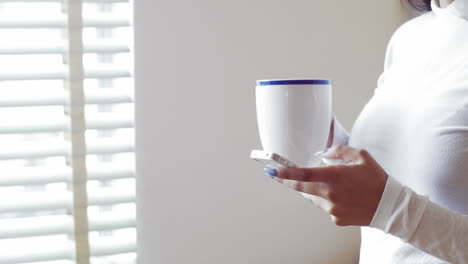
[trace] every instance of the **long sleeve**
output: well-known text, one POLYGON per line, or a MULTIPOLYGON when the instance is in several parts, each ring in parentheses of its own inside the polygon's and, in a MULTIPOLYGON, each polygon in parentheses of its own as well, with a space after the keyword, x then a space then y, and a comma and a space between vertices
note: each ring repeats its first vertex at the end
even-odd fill
POLYGON ((419 249, 431 255, 449 262, 459 264, 468 263, 468 217, 449 210, 432 202, 426 197, 419 195, 407 187, 404 186, 391 177, 389 177, 379 205, 370 226, 378 229, 397 237, 419 249))

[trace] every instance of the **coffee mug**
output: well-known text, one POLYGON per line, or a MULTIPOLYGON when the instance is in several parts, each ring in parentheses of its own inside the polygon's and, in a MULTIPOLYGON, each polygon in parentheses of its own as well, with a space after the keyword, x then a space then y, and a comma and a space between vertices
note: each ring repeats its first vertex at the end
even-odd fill
POLYGON ((277 79, 273 80, 260 80, 256 82, 256 106, 258 126, 262 146, 265 151, 277 153, 292 161, 301 167, 312 167, 317 166, 321 163, 321 158, 315 154, 325 148, 328 140, 331 120, 331 81, 324 79, 277 79))

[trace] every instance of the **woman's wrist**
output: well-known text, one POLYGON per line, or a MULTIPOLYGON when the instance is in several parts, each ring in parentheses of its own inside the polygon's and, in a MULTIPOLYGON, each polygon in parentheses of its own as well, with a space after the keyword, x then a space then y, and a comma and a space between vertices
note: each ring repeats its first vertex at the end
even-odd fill
POLYGON ((400 238, 405 241, 409 241, 414 233, 419 222, 427 206, 428 198, 417 194, 415 192, 404 186, 396 180, 389 176, 386 183, 385 188, 380 201, 370 225, 370 227, 376 228, 400 238))

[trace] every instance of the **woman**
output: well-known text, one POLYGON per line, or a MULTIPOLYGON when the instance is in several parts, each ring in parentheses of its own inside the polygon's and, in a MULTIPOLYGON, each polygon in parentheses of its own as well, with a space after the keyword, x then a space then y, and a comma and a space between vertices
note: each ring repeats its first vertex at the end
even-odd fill
POLYGON ((411 4, 432 11, 413 19, 399 28, 390 41, 387 52, 384 71, 379 80, 374 96, 365 107, 354 125, 349 138, 338 123, 334 123, 333 147, 324 154, 325 158, 340 159, 350 163, 346 165, 336 165, 314 168, 278 168, 264 170, 278 181, 298 191, 313 194, 311 199, 314 204, 330 213, 335 223, 340 226, 351 225, 363 226, 360 263, 378 264, 389 263, 468 263, 468 20, 468 0, 419 1, 411 4))

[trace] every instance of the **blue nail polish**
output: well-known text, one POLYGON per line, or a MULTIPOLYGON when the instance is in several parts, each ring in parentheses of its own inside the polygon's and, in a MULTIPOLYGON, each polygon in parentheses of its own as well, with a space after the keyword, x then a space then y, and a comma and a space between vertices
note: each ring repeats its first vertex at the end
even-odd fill
POLYGON ((264 168, 265 173, 267 173, 270 177, 274 177, 277 176, 278 172, 275 168, 270 168, 266 167, 268 168, 264 168))

